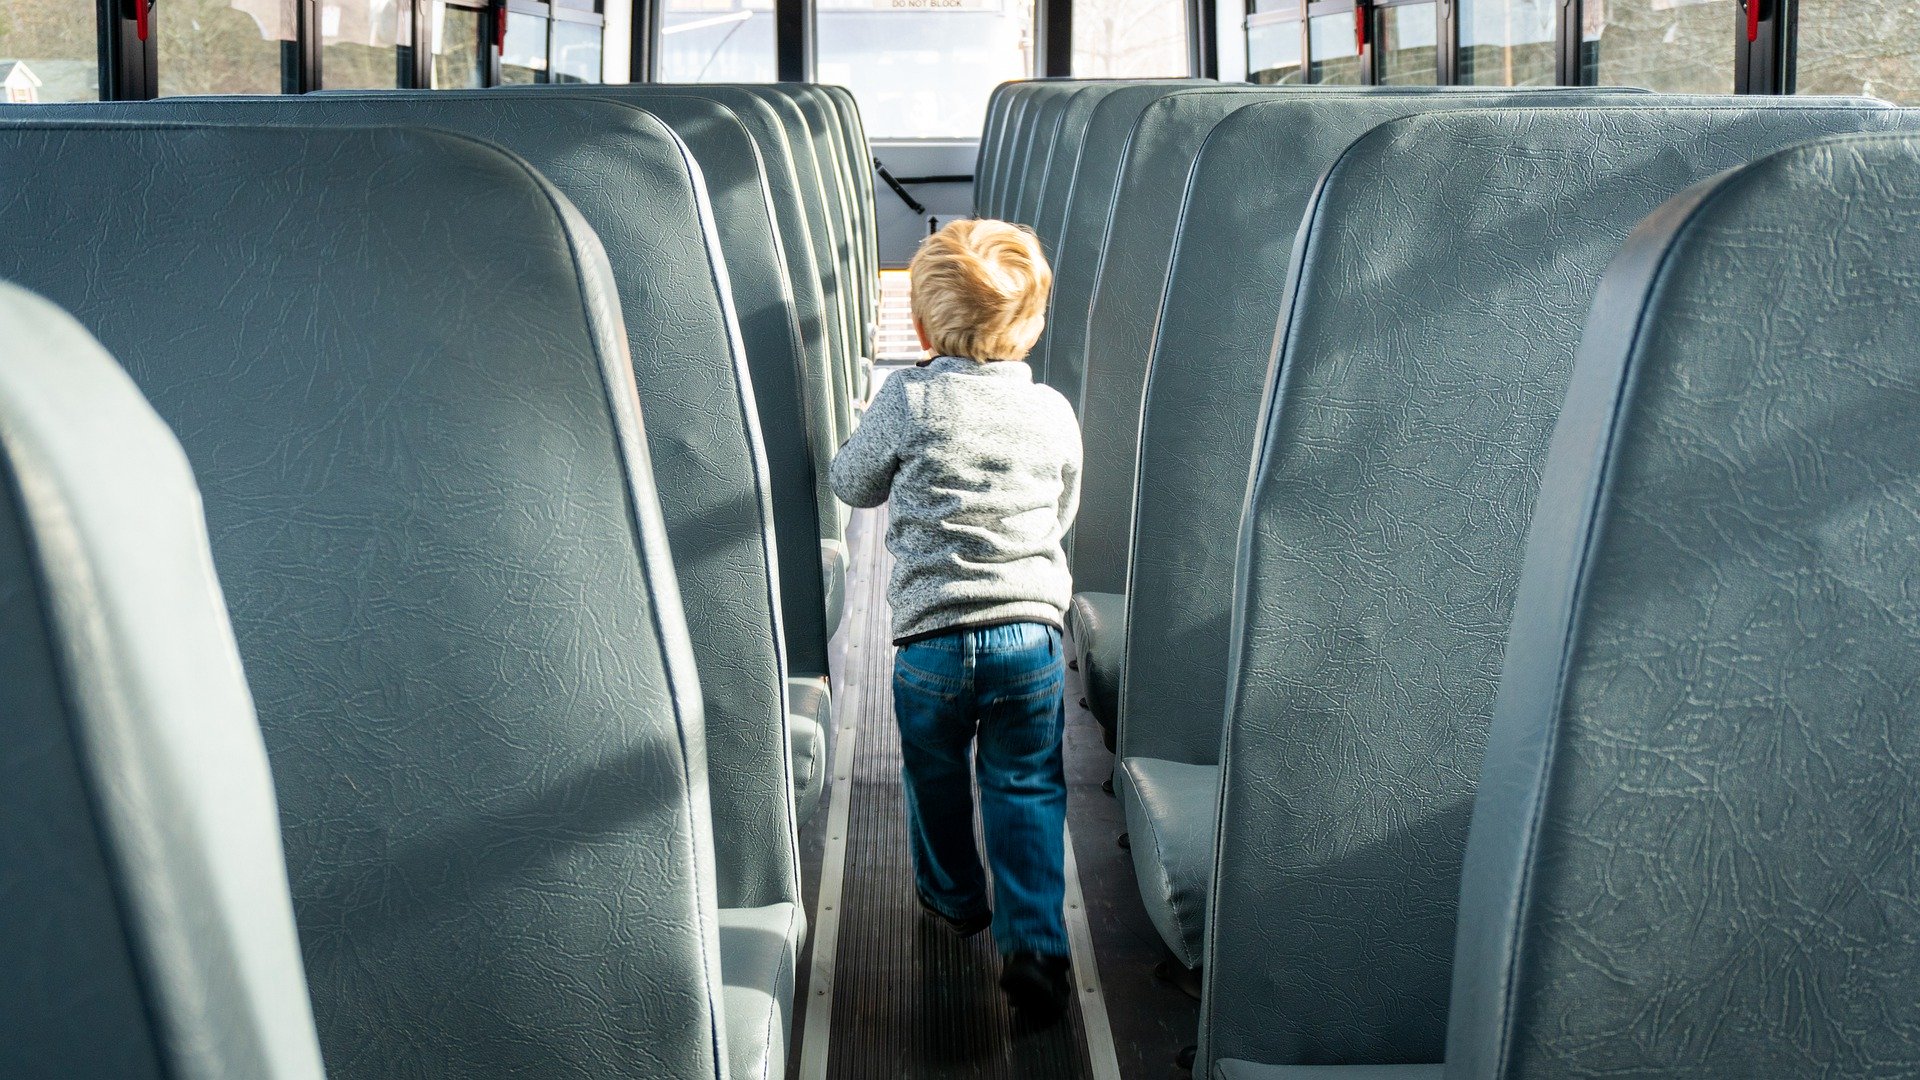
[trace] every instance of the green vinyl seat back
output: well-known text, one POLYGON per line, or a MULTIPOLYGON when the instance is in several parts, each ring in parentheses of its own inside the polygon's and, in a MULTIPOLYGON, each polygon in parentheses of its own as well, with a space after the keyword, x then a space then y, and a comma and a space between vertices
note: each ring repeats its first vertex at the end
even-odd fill
POLYGON ((840 538, 840 523, 825 476, 834 449, 830 396, 820 338, 818 282, 806 243, 806 227, 786 137, 771 109, 757 97, 729 87, 543 84, 535 92, 558 97, 603 98, 642 108, 669 125, 689 146, 705 180, 740 328, 767 471, 779 564, 781 615, 789 669, 816 674, 826 672, 826 606, 818 540, 840 538), (798 279, 796 271, 816 276, 798 279))
POLYGON ((829 355, 828 374, 832 382, 836 447, 850 437, 853 427, 851 374, 858 361, 858 337, 854 319, 855 302, 851 298, 850 268, 845 258, 844 224, 835 193, 833 157, 827 135, 790 94, 766 85, 740 84, 737 88, 758 98, 775 112, 788 134, 808 216, 809 232, 815 247, 814 258, 826 311, 829 355))
MULTIPOLYGON (((1100 99, 1094 107, 1081 141, 1058 238, 1049 254, 1055 273, 1049 303, 1046 326, 1032 354, 1037 374, 1047 384, 1061 391, 1077 409, 1084 357, 1086 324, 1100 247, 1105 235, 1128 138, 1141 114, 1152 102, 1168 94, 1202 85, 1195 80, 1168 80, 1122 85, 1100 99)), ((1249 86, 1240 92, 1268 92, 1249 86)))
MULTIPOLYGON (((0 272, 66 308, 113 354, 182 443, 203 493, 210 545, 269 754, 313 1009, 330 1077, 725 1076, 715 888, 700 690, 654 486, 614 280, 599 241, 572 204, 518 156, 442 130, 24 120, 0 122, 0 165, 11 178, 0 217, 0 272)), ((680 144, 640 113, 627 135, 666 149, 680 144)), ((681 274, 700 274, 704 254, 691 248, 681 274)))
POLYGON ((1207 922, 1201 1057, 1279 1064, 1441 1061, 1462 851, 1530 512, 1589 299, 1608 261, 1639 219, 1694 182, 1797 142, 1829 133, 1913 125, 1915 118, 1868 105, 1668 98, 1638 106, 1433 112, 1384 123, 1349 146, 1322 181, 1300 228, 1236 566, 1219 834, 1207 922), (1234 964, 1234 955, 1261 955, 1261 965, 1234 964))
POLYGON ((1032 210, 1040 194, 1040 175, 1052 152, 1061 113, 1065 105, 1080 88, 1078 83, 1062 81, 1041 84, 1031 89, 1025 97, 1026 109, 1008 170, 1009 182, 1001 199, 996 216, 1030 227, 1034 224, 1032 210))
MULTIPOLYGON (((745 359, 701 172, 669 124, 629 104, 559 92, 535 94, 518 91, 323 95, 236 99, 198 99, 74 107, 86 115, 169 116, 196 121, 342 125, 423 124, 487 140, 522 156, 567 196, 607 249, 644 417, 651 458, 704 697, 710 794, 718 853, 717 897, 722 908, 797 902, 799 886, 776 566, 766 464, 745 359)), ((717 123, 703 144, 723 133, 745 135, 717 123)), ((727 150, 736 156, 747 149, 736 140, 727 150)))
MULTIPOLYGON (((1116 793, 1125 805, 1130 831, 1154 840, 1132 848, 1143 902, 1170 949, 1188 967, 1200 964, 1212 854, 1235 554, 1262 397, 1297 227, 1316 181, 1351 141, 1381 122, 1431 109, 1582 104, 1617 99, 1618 91, 1504 90, 1436 95, 1325 92, 1250 99, 1212 126, 1186 177, 1164 285, 1158 287, 1156 324, 1148 334, 1140 424, 1123 610, 1153 612, 1152 618, 1112 620, 1125 637, 1118 680, 1116 793), (1136 787, 1152 788, 1163 800, 1136 800, 1136 787), (1173 821, 1198 809, 1204 821, 1173 821)), ((1157 101, 1148 116, 1173 105, 1206 105, 1207 94, 1195 91, 1157 101)), ((1089 382, 1089 398, 1109 389, 1105 378, 1089 382)), ((1094 364, 1106 376, 1107 351, 1094 364)))
MULTIPOLYGON (((874 165, 875 157, 857 101, 849 88, 839 85, 821 84, 818 89, 828 96, 839 112, 853 150, 851 160, 858 199, 855 212, 863 227, 866 244, 866 265, 871 276, 870 319, 878 318, 878 276, 880 268, 878 246, 878 231, 874 165)), ((870 332, 868 344, 872 349, 871 335, 877 333, 876 325, 870 332)))
POLYGON ((852 127, 839 99, 819 83, 767 83, 764 90, 785 95, 797 105, 807 117, 810 125, 823 133, 831 157, 830 196, 839 208, 844 265, 850 296, 856 356, 865 356, 872 343, 868 324, 875 296, 867 280, 869 267, 867 261, 869 244, 866 235, 867 215, 860 210, 863 198, 852 127))
POLYGON ((862 241, 856 211, 857 202, 844 125, 826 94, 813 84, 783 83, 764 86, 763 93, 785 95, 802 112, 814 137, 821 166, 821 175, 834 227, 832 235, 837 270, 842 274, 843 298, 849 330, 849 352, 845 360, 850 393, 857 397, 852 380, 857 377, 859 359, 866 354, 867 337, 865 328, 869 289, 865 279, 862 241))
POLYGON ((0 284, 0 545, 0 801, 0 966, 0 1073, 16 1077, 113 1077, 131 1080, 321 1080, 323 1072, 297 941, 271 777, 211 560, 194 480, 178 444, 111 357, 64 312, 24 290, 0 284))
POLYGON ((990 92, 984 114, 982 132, 976 146, 972 188, 976 211, 980 205, 979 196, 984 192, 989 176, 996 164, 996 144, 1012 94, 1022 82, 1009 80, 999 83, 990 92))
POLYGON ((1009 164, 1008 140, 1024 98, 1043 80, 1014 80, 998 84, 990 95, 982 135, 977 154, 973 192, 975 217, 991 217, 997 193, 1009 164))
POLYGON ((864 344, 867 356, 871 357, 877 328, 879 263, 873 163, 874 157, 856 101, 848 88, 829 84, 814 84, 811 90, 826 101, 838 117, 845 144, 853 204, 853 218, 860 243, 857 252, 862 270, 867 302, 864 344))
POLYGON ((1022 174, 1019 194, 1011 211, 1011 219, 1037 231, 1039 210, 1046 180, 1059 141, 1064 115, 1083 86, 1072 85, 1063 87, 1048 97, 1038 130, 1034 134, 1022 174))
POLYGON ((1913 301, 1920 246, 1920 140, 1885 134, 1829 138, 1795 147, 1698 186, 1655 212, 1627 242, 1596 292, 1534 511, 1466 858, 1446 1071, 1449 1078, 1599 1076, 1888 1076, 1920 1071, 1920 924, 1910 900, 1920 888, 1913 690, 1920 682, 1920 549, 1920 308, 1913 301))
MULTIPOLYGON (((1082 376, 1077 399, 1088 465, 1070 553, 1077 590, 1120 593, 1124 588, 1130 544, 1141 400, 1149 355, 1154 347, 1171 252, 1189 206, 1189 181, 1201 146, 1217 123, 1241 109, 1275 97, 1329 97, 1320 115, 1367 110, 1371 97, 1414 98, 1407 108, 1439 107, 1467 96, 1484 101, 1484 92, 1450 87, 1382 87, 1357 90, 1208 86, 1177 90, 1153 101, 1143 110, 1125 140, 1109 212, 1097 226, 1104 231, 1092 255, 1092 285, 1085 317, 1082 376)), ((1241 240, 1229 237, 1216 241, 1227 258, 1241 240)), ((1574 89, 1572 95, 1585 101, 1594 92, 1574 89)), ((1570 92, 1548 89, 1548 99, 1570 92)))
POLYGON ((1189 172, 1210 129, 1224 117, 1256 101, 1293 92, 1280 88, 1214 85, 1175 89, 1148 102, 1125 137, 1116 166, 1110 211, 1094 224, 1100 234, 1086 251, 1091 259, 1087 306, 1084 313, 1082 377, 1071 398, 1080 417, 1087 467, 1069 553, 1076 591, 1118 593, 1124 591, 1139 398, 1170 253, 1183 218, 1189 172))
POLYGON ((1077 87, 1067 100, 1060 114, 1059 125, 1039 183, 1033 228, 1050 260, 1055 259, 1079 157, 1083 150, 1084 137, 1094 109, 1103 98, 1126 84, 1118 82, 1091 82, 1077 87))

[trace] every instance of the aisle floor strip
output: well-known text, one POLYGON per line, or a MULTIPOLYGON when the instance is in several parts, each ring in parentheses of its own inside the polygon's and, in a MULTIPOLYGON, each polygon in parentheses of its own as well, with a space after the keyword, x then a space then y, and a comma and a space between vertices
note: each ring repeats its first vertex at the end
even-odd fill
POLYGON ((1087 907, 1081 887, 1070 826, 1066 833, 1065 856, 1066 918, 1076 991, 1079 996, 1093 1080, 1120 1080, 1119 1064, 1087 915, 1087 907))
POLYGON ((872 683, 869 670, 872 636, 869 623, 875 609, 875 574, 863 571, 877 564, 875 548, 884 511, 867 513, 857 550, 851 554, 850 566, 858 574, 851 583, 848 610, 850 625, 842 691, 844 701, 836 711, 839 721, 833 767, 827 842, 823 854, 821 880, 813 919, 812 963, 806 990, 808 998, 798 1074, 800 1080, 825 1080, 833 1014, 835 966, 838 950, 854 760, 866 695, 872 683))

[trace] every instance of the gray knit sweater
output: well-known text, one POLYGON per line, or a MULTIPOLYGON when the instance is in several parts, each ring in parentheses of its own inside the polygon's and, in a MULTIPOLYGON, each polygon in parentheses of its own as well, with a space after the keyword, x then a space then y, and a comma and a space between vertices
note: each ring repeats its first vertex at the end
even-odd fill
POLYGON ((929 364, 890 373, 853 437, 837 453, 829 470, 832 488, 844 502, 860 508, 891 501, 887 547, 896 560, 889 587, 895 642, 958 628, 1028 620, 1060 625, 1073 591, 1061 541, 1077 510, 1082 453, 1080 433, 1071 407, 1059 392, 1035 382, 1025 362, 938 357, 929 364))

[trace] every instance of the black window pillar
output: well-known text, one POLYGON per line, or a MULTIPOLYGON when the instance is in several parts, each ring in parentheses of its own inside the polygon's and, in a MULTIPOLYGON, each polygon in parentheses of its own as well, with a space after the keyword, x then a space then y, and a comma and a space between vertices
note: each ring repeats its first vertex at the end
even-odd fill
POLYGON ((157 44, 152 30, 153 0, 101 0, 97 10, 100 90, 102 100, 145 100, 157 97, 157 44))
POLYGON ((1199 78, 1218 79, 1220 71, 1216 0, 1189 0, 1186 6, 1189 26, 1190 60, 1190 73, 1199 78))
POLYGON ((813 6, 811 0, 775 0, 777 74, 780 80, 788 82, 807 82, 812 80, 814 43, 813 6))
POLYGON ((1558 30, 1558 45, 1556 61, 1556 83, 1562 86, 1581 86, 1583 73, 1582 0, 1560 0, 1558 30))
POLYGON ((1035 74, 1042 77, 1062 78, 1071 76, 1073 7, 1072 0, 1041 0, 1036 5, 1036 40, 1038 44, 1035 74))
POLYGON ((657 79, 658 29, 661 25, 660 10, 666 0, 634 0, 631 22, 631 42, 630 79, 637 83, 653 82, 657 79))
POLYGON ((1742 94, 1792 94, 1792 29, 1795 0, 1741 0, 1735 33, 1736 92, 1742 94))
POLYGON ((283 92, 304 93, 319 90, 323 87, 321 66, 323 53, 319 0, 294 0, 297 38, 295 45, 296 62, 288 79, 283 64, 283 92))
POLYGON ((412 48, 399 50, 400 76, 398 85, 404 88, 430 88, 432 84, 433 62, 432 18, 434 0, 413 0, 410 15, 412 48))

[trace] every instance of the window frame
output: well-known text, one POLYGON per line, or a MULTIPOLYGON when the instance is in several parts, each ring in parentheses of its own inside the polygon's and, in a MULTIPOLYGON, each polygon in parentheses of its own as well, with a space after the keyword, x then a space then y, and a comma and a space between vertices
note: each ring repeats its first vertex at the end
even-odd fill
MULTIPOLYGON (((151 28, 168 16, 168 5, 150 0, 95 0, 101 100, 150 100, 158 97, 158 35, 151 28), (150 31, 144 40, 138 36, 138 4, 146 4, 150 31)), ((551 64, 552 26, 555 21, 599 26, 604 50, 607 21, 602 0, 592 0, 592 10, 572 4, 535 0, 448 0, 449 6, 486 12, 494 47, 490 51, 486 86, 500 85, 500 17, 516 14, 544 19, 551 64)), ((293 64, 283 63, 282 93, 295 94, 321 90, 323 66, 319 0, 293 0, 295 35, 288 54, 293 64)), ((432 50, 420 45, 431 40, 432 0, 404 0, 409 5, 407 23, 412 44, 397 46, 395 89, 431 88, 432 50)), ((654 0, 635 0, 636 26, 650 23, 654 0)), ((776 0, 783 5, 804 0, 776 0)))
MULTIPOLYGON (((1799 0, 1736 0, 1732 10, 1736 94, 1786 95, 1797 91, 1797 40, 1799 0), (1756 33, 1750 38, 1747 31, 1749 5, 1757 5, 1756 33)), ((150 20, 167 18, 167 6, 150 0, 95 0, 101 100, 142 100, 158 97, 157 35, 138 37, 138 5, 145 4, 150 20)), ((776 48, 779 76, 787 80, 810 78, 813 66, 813 0, 775 0, 776 48)), ((1049 77, 1070 76, 1072 0, 1040 0, 1036 5, 1037 70, 1049 77)), ((296 61, 282 92, 305 92, 320 88, 321 67, 317 0, 294 0, 296 40, 291 54, 296 61)), ((1303 70, 1311 71, 1309 20, 1316 14, 1331 14, 1361 3, 1370 9, 1364 84, 1377 86, 1379 64, 1374 46, 1380 35, 1379 10, 1420 0, 1308 0, 1301 8, 1303 70)), ((1557 86, 1580 85, 1583 0, 1558 0, 1557 86)), ((1185 0, 1192 47, 1191 74, 1210 75, 1217 71, 1221 42, 1208 15, 1219 0, 1185 0)), ((651 81, 659 21, 656 0, 635 0, 632 76, 638 81, 651 81)), ((395 74, 399 86, 430 87, 432 55, 418 46, 430 29, 430 0, 412 0, 411 63, 395 74)), ((1436 0, 1439 28, 1438 85, 1457 85, 1459 72, 1459 0, 1436 0)), ((545 17, 606 26, 604 13, 562 4, 512 0, 480 0, 485 8, 545 17)), ((1254 11, 1255 0, 1244 0, 1243 31, 1272 20, 1254 11)), ((498 50, 496 46, 488 82, 498 84, 498 50)), ((1250 60, 1244 39, 1234 45, 1250 60)), ((464 0, 454 6, 474 8, 475 0, 464 0)))
MULTIPOLYGON (((1794 94, 1797 73, 1796 50, 1799 0, 1735 0, 1728 31, 1735 38, 1735 93, 1751 95, 1794 94), (1747 22, 1750 3, 1758 5, 1757 32, 1749 39, 1747 22)), ((1374 44, 1380 39, 1383 23, 1379 15, 1386 8, 1421 2, 1417 0, 1313 0, 1301 3, 1302 73, 1311 72, 1311 49, 1308 28, 1311 17, 1350 9, 1354 2, 1370 8, 1364 85, 1379 85, 1380 64, 1374 44)), ((1556 86, 1582 86, 1584 0, 1556 0, 1556 86)), ((1460 85, 1460 0, 1435 0, 1438 25, 1437 85, 1460 85)), ((1244 0, 1243 30, 1250 30, 1289 17, 1283 13, 1255 11, 1257 0, 1244 0)), ((1240 46, 1251 71, 1252 57, 1247 45, 1240 46)), ((1201 0, 1189 0, 1190 8, 1201 0)))

